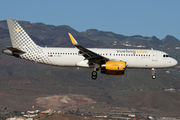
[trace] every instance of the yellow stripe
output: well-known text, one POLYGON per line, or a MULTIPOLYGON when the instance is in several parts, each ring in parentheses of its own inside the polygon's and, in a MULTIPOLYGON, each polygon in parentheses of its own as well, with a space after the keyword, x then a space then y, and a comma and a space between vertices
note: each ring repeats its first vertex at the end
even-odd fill
POLYGON ((77 42, 76 41, 70 33, 68 33, 72 43, 73 43, 73 45, 77 44, 77 42))

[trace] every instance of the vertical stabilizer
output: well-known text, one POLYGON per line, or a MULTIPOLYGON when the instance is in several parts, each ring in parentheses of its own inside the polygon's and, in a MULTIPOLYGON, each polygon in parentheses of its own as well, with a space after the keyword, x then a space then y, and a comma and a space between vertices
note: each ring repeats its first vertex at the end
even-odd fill
POLYGON ((28 48, 29 47, 37 47, 37 46, 29 36, 24 30, 18 23, 16 20, 8 19, 7 22, 10 34, 12 45, 13 47, 21 50, 25 50, 25 52, 28 48))
POLYGON ((11 41, 12 43, 12 47, 8 47, 7 46, 8 50, 4 50, 4 53, 8 54, 12 54, 14 57, 14 53, 18 54, 18 58, 19 57, 23 59, 24 59, 41 63, 47 64, 51 64, 51 62, 48 57, 40 46, 36 45, 34 42, 24 30, 18 23, 16 20, 8 19, 7 22, 9 30, 11 41))

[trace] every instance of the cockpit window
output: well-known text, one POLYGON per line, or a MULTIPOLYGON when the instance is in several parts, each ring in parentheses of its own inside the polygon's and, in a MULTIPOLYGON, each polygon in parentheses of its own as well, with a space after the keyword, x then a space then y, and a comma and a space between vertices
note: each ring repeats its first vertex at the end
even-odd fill
POLYGON ((170 57, 170 55, 164 54, 163 57, 170 57))

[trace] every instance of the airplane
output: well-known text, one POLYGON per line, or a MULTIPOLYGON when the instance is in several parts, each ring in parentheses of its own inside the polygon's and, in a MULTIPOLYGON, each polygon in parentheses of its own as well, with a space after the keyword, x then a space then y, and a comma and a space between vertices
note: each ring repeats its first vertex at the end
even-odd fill
POLYGON ((152 79, 156 79, 155 69, 168 68, 176 66, 178 63, 176 60, 166 53, 162 51, 150 49, 151 50, 145 49, 110 49, 86 48, 80 45, 70 33, 68 33, 72 43, 76 48, 41 47, 34 43, 34 42, 24 30, 17 21, 12 19, 8 19, 7 22, 11 40, 12 46, 6 46, 7 49, 3 49, 2 52, 9 55, 19 58, 39 63, 56 66, 65 67, 74 67, 89 68, 93 69, 91 77, 94 81, 97 77, 97 71, 100 70, 102 74, 113 75, 124 75, 127 68, 128 69, 152 69, 152 79))

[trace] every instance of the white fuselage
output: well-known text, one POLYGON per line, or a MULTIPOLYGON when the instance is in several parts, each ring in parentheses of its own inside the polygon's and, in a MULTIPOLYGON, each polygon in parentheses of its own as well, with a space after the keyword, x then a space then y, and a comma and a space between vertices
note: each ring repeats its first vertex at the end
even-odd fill
MULTIPOLYGON (((121 61, 126 61, 127 65, 127 68, 167 68, 175 66, 177 63, 177 61, 169 56, 167 53, 161 51, 155 50, 135 49, 98 49, 94 48, 92 49, 90 48, 88 49, 98 54, 104 56, 102 57, 110 58, 110 60, 121 61)), ((86 63, 88 63, 88 60, 85 60, 85 59, 82 55, 77 52, 80 51, 76 48, 54 48, 44 47, 46 48, 42 48, 42 50, 49 59, 50 60, 52 65, 58 66, 77 67, 85 67, 89 68, 90 66, 86 63)))
POLYGON ((2 52, 9 55, 32 61, 39 63, 57 66, 70 67, 78 67, 93 68, 92 76, 91 76, 94 81, 97 77, 97 70, 101 69, 101 73, 111 75, 124 75, 124 72, 126 68, 152 68, 152 71, 153 79, 155 79, 154 70, 156 68, 168 68, 177 65, 177 61, 169 56, 167 53, 160 51, 156 50, 130 49, 100 49, 92 48, 94 49, 89 48, 89 49, 85 48, 79 44, 78 43, 71 34, 72 33, 68 33, 72 43, 75 47, 76 48, 59 48, 41 47, 35 44, 34 42, 24 30, 18 23, 16 20, 11 20, 10 18, 7 22, 11 39, 12 44, 12 48, 11 46, 7 46, 2 52), (80 55, 79 53, 80 50, 80 55))

